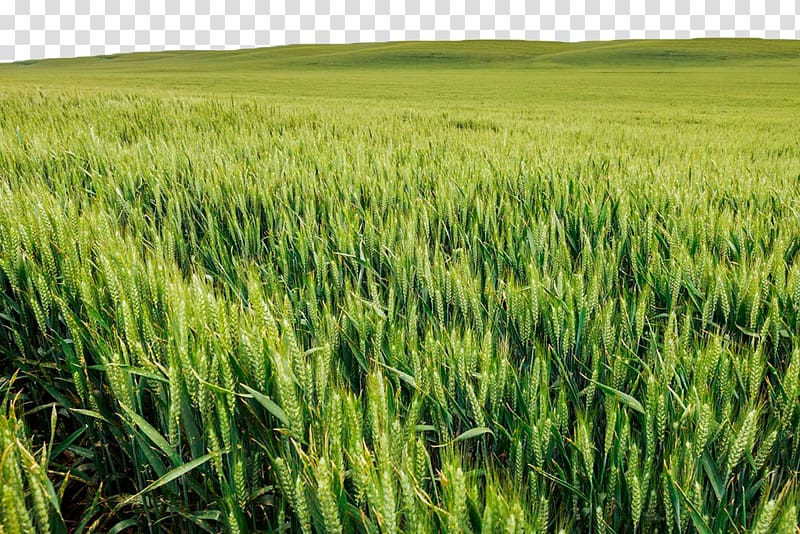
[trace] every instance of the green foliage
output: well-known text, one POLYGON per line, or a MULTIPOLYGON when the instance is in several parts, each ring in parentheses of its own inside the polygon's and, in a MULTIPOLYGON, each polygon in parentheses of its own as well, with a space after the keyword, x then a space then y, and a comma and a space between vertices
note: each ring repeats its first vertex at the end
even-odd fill
POLYGON ((16 531, 357 532, 630 532, 787 532, 797 528, 800 401, 800 228, 798 176, 796 44, 733 41, 698 43, 493 44, 467 61, 476 44, 413 44, 335 49, 301 47, 220 55, 143 55, 108 60, 75 85, 78 68, 97 59, 5 66, 0 99, 0 359, 5 397, 0 415, 2 529, 16 531), (397 74, 422 57, 421 68, 397 74), (183 73, 167 72, 184 59, 183 73))
MULTIPOLYGON (((11 389, 15 376, 0 383, 4 396, 0 410, 0 449, 3 453, 0 457, 0 532, 23 532, 38 533, 65 532, 65 526, 60 514, 59 502, 47 473, 49 449, 46 445, 38 451, 34 450, 21 420, 17 417, 16 410, 17 396, 12 397, 11 389)), ((51 420, 52 431, 56 423, 56 415, 54 411, 51 420)))

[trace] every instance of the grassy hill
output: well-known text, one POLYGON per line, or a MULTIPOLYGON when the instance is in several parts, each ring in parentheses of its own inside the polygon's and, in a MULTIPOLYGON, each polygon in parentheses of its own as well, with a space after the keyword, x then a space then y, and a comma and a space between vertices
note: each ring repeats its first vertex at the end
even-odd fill
POLYGON ((280 105, 292 102, 320 101, 345 106, 385 106, 436 110, 454 107, 457 113, 532 113, 546 117, 567 103, 571 109, 592 115, 607 110, 615 114, 671 112, 677 105, 694 113, 757 106, 768 93, 775 113, 791 112, 800 92, 800 42, 747 39, 699 39, 680 41, 634 41, 567 43, 504 41, 411 42, 341 45, 303 45, 232 51, 175 51, 36 61, 0 65, 0 89, 30 91, 131 92, 168 96, 188 95, 217 98, 235 96, 255 97, 280 105))
POLYGON ((224 71, 248 70, 253 72, 273 68, 424 68, 542 68, 566 65, 580 65, 592 68, 661 68, 732 67, 757 63, 761 66, 793 64, 800 65, 800 41, 748 39, 695 39, 691 40, 656 40, 596 41, 577 43, 517 41, 398 42, 339 45, 295 45, 227 51, 179 51, 121 54, 59 60, 17 62, 16 67, 32 67, 38 70, 96 68, 117 72, 123 71, 162 70, 193 71, 200 67, 224 71))

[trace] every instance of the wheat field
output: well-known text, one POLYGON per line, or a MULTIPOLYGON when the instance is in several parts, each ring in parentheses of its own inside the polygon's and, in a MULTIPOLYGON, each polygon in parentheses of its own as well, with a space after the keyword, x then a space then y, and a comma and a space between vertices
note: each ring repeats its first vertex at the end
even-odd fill
POLYGON ((598 43, 409 43, 279 48, 266 50, 137 54, 0 66, 0 523, 2 532, 737 532, 797 532, 800 499, 800 43, 746 40, 598 43))

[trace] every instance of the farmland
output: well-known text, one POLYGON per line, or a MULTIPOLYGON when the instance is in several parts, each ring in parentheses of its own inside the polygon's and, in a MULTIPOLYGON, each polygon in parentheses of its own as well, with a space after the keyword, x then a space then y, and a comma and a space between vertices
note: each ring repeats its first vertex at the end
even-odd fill
POLYGON ((587 43, 480 42, 310 46, 219 52, 163 52, 0 65, 0 525, 5 532, 562 532, 796 532, 798 523, 800 446, 800 43, 740 39, 587 43))

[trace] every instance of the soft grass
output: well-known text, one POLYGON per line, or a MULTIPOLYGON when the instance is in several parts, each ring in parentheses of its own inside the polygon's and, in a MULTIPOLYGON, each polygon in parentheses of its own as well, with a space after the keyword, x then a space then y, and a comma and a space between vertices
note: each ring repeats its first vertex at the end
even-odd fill
POLYGON ((733 40, 665 43, 543 44, 510 43, 410 44, 144 55, 2 66, 0 107, 0 364, 8 377, 0 426, 4 458, 3 527, 64 531, 397 531, 786 532, 796 530, 800 369, 800 244, 797 44, 733 40), (48 477, 26 478, 18 473, 35 464, 48 477), (675 49, 706 60, 675 59, 675 49), (619 49, 635 59, 619 63, 619 49))

